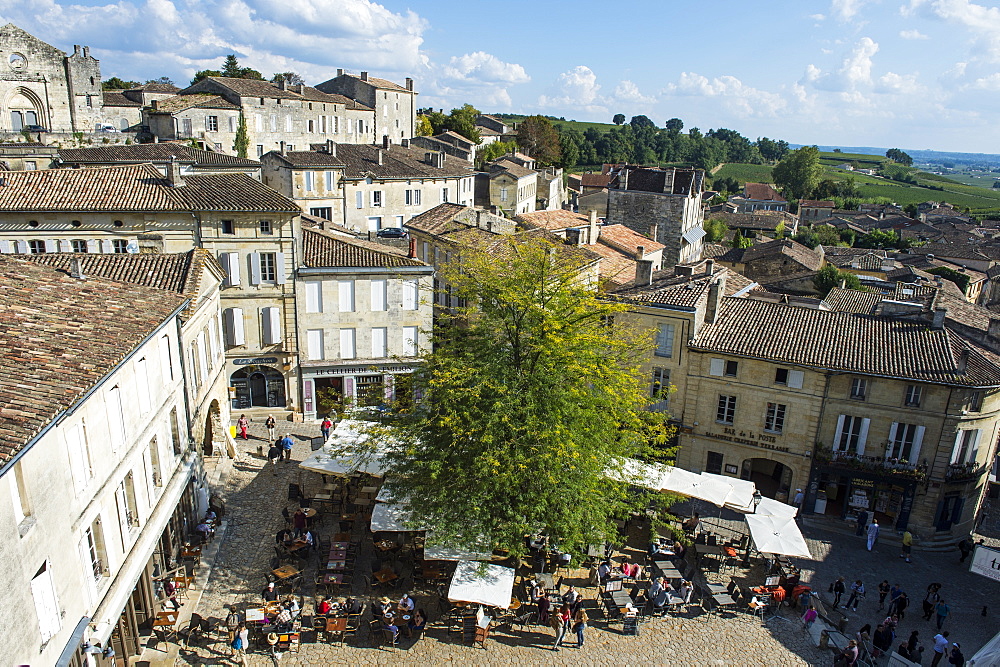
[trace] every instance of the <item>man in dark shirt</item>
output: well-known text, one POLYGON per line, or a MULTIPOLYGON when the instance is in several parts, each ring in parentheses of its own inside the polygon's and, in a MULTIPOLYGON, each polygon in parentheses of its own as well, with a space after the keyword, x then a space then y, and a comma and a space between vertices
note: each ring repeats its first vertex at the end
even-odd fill
POLYGON ((267 586, 262 592, 262 597, 265 602, 275 602, 278 597, 275 588, 274 582, 269 582, 267 586))

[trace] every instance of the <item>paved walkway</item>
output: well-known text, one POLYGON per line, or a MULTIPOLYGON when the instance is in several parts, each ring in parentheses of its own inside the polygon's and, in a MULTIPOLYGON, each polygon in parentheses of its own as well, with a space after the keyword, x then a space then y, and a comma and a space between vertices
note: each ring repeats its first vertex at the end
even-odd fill
MULTIPOLYGON (((404 641, 398 651, 371 647, 365 620, 361 634, 343 646, 312 643, 312 633, 304 632, 300 653, 285 653, 280 661, 283 665, 399 664, 404 661, 428 664, 454 663, 485 665, 568 663, 579 665, 634 664, 716 665, 829 665, 831 654, 814 648, 796 621, 772 620, 766 625, 750 616, 719 617, 696 610, 687 616, 654 620, 641 626, 641 636, 622 636, 620 623, 608 624, 590 602, 592 620, 583 649, 574 649, 575 637, 569 637, 560 652, 552 652, 553 631, 539 626, 501 630, 493 634, 486 649, 462 645, 455 634, 449 635, 446 627, 434 623, 438 615, 436 604, 429 595, 417 594, 417 603, 430 611, 431 620, 426 635, 413 646, 404 641)), ((224 605, 258 599, 272 551, 274 536, 283 524, 281 509, 290 505, 287 500, 288 483, 315 484, 316 476, 300 470, 297 464, 310 453, 309 438, 319 435, 317 424, 279 424, 279 432, 290 431, 297 441, 291 461, 273 466, 257 456, 257 444, 265 444, 263 425, 253 424, 249 433, 260 440, 236 441, 240 454, 224 484, 227 529, 220 541, 215 565, 196 610, 205 617, 224 618, 224 605)), ((188 648, 181 648, 176 664, 232 664, 223 641, 203 640, 188 648)), ((248 665, 273 665, 271 656, 249 653, 248 665)), ((305 616, 311 615, 313 601, 306 586, 305 616)), ((585 596, 593 599, 594 589, 582 589, 585 596)), ((359 558, 359 568, 369 554, 363 551, 359 558)), ((362 534, 367 528, 356 524, 356 534, 362 534)))

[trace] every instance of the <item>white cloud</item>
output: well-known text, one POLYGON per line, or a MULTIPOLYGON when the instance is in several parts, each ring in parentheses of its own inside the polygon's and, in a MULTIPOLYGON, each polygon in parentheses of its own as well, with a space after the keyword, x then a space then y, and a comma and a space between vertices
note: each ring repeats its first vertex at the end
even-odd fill
POLYGON ((906 15, 921 11, 928 15, 966 28, 973 37, 973 52, 976 57, 991 62, 1000 62, 1000 8, 977 4, 968 0, 913 0, 903 10, 906 15))
POLYGON ((840 21, 845 22, 852 21, 864 5, 872 0, 832 0, 831 5, 830 14, 840 21))
POLYGON ((779 94, 761 90, 745 84, 738 78, 726 75, 710 79, 697 73, 683 72, 676 83, 669 83, 664 92, 672 95, 720 98, 728 110, 742 117, 755 116, 775 116, 787 106, 787 101, 779 94))
POLYGON ((826 19, 825 15, 821 13, 819 13, 815 14, 809 15, 809 19, 810 18, 817 21, 822 21, 826 19))
POLYGON ((914 94, 922 91, 922 87, 917 82, 917 78, 915 74, 902 75, 892 72, 888 72, 879 78, 874 88, 875 92, 890 94, 914 94))
POLYGON ((559 107, 580 109, 592 112, 607 112, 606 102, 599 94, 601 86, 597 82, 597 75, 587 66, 580 65, 560 74, 549 95, 541 95, 538 100, 539 107, 559 107))
POLYGON ((862 87, 871 85, 872 58, 879 51, 879 45, 868 37, 863 37, 854 46, 850 52, 844 59, 837 70, 825 72, 811 63, 807 66, 803 80, 812 84, 819 89, 835 92, 850 92, 862 87))
POLYGON ((495 56, 482 51, 478 51, 473 53, 452 57, 448 66, 444 67, 444 73, 448 78, 485 84, 499 83, 514 84, 526 83, 531 80, 523 67, 518 64, 504 62, 495 56))
POLYGON ((643 95, 636 84, 629 80, 622 80, 614 90, 614 96, 616 100, 632 103, 638 105, 648 105, 655 102, 655 97, 643 95))
POLYGON ((899 32, 899 36, 904 39, 909 40, 926 40, 930 38, 927 35, 922 33, 915 29, 910 30, 903 30, 899 32))

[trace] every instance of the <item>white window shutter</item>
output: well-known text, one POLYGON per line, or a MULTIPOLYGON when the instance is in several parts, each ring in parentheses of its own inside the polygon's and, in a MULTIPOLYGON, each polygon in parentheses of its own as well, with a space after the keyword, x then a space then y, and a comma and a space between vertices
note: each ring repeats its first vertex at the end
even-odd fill
POLYGON ((250 271, 250 283, 253 285, 260 285, 262 281, 261 276, 261 259, 259 253, 249 253, 250 271))
POLYGON ((102 239, 101 242, 102 249, 102 253, 107 254, 114 254, 114 250, 112 240, 108 239, 102 239))
POLYGON ((339 293, 339 312, 353 312, 355 308, 354 299, 354 280, 341 280, 338 285, 339 293))
POLYGON ((58 241, 59 247, 59 252, 70 253, 73 251, 72 245, 72 241, 68 239, 62 239, 58 241))
POLYGON ((324 342, 324 330, 321 329, 307 330, 307 355, 309 360, 323 360, 325 357, 324 342))
POLYGON ((410 357, 418 355, 418 327, 412 326, 405 326, 403 329, 403 356, 407 356, 410 357))
POLYGON ((858 455, 864 455, 866 441, 871 420, 865 417, 862 421, 861 427, 858 439, 857 452, 858 455))
POLYGON ((281 334, 281 310, 277 307, 264 307, 262 311, 263 337, 264 344, 269 345, 276 345, 282 343, 281 334))
POLYGON ((225 282, 225 286, 239 286, 241 281, 240 276, 239 253, 233 252, 222 253, 220 257, 221 263, 227 275, 225 282))
POLYGON ((846 416, 842 414, 838 418, 834 440, 832 445, 832 449, 837 450, 840 442, 843 431, 844 424, 846 416))
POLYGON ((802 388, 804 377, 804 371, 791 370, 788 372, 787 385, 790 388, 802 388))
POLYGON ((95 254, 100 252, 99 241, 94 239, 90 239, 86 241, 87 252, 95 254))
POLYGON ((0 240, 0 254, 7 254, 11 253, 11 243, 5 240, 0 240))
POLYGON ((725 365, 725 361, 720 358, 712 358, 710 362, 710 375, 715 376, 722 377, 724 374, 725 365))
POLYGON ((381 358, 386 356, 386 328, 373 328, 371 331, 371 349, 373 358, 381 358))
POLYGON ((364 194, 360 191, 356 191, 356 209, 360 209, 364 208, 364 194))
POLYGON ((960 429, 957 431, 956 438, 952 454, 950 459, 950 463, 953 464, 960 462, 958 461, 961 452, 962 440, 964 431, 960 429))
POLYGON ((355 343, 355 329, 340 329, 340 357, 343 359, 350 359, 356 357, 355 343))
POLYGON ((403 281, 403 309, 408 310, 417 310, 418 306, 418 279, 407 279, 403 281))
POLYGON ((15 252, 19 254, 28 254, 28 246, 27 241, 21 240, 17 240, 19 241, 15 241, 15 252))
POLYGON ((323 313, 322 288, 323 282, 318 281, 308 281, 305 283, 306 301, 306 313, 323 313))
POLYGON ((890 454, 894 451, 894 445, 899 424, 898 422, 893 422, 890 428, 888 439, 889 440, 889 444, 886 449, 885 457, 886 459, 890 458, 890 454))
POLYGON ((978 453, 978 449, 981 433, 981 429, 975 429, 973 432, 968 455, 967 462, 972 462, 976 461, 978 453))
POLYGON ((282 252, 275 252, 275 264, 276 284, 286 284, 285 265, 285 254, 282 252))
POLYGON ((87 480, 87 476, 86 463, 84 457, 84 448, 82 428, 79 424, 75 424, 66 431, 66 439, 74 481, 74 485, 77 495, 86 488, 87 480))
POLYGON ((55 635, 61 628, 61 615, 51 575, 51 565, 47 560, 42 571, 31 580, 30 588, 35 605, 41 639, 44 644, 55 635))
POLYGON ((914 438, 910 456, 910 463, 917 464, 919 460, 919 455, 922 442, 926 428, 925 426, 917 426, 915 430, 914 438))
POLYGON ((59 252, 58 241, 51 239, 47 239, 44 241, 45 249, 46 253, 55 253, 59 252))
POLYGON ((387 308, 387 279, 372 279, 370 282, 370 305, 371 311, 385 311, 387 308))
POLYGON ((241 308, 228 308, 223 311, 225 335, 227 344, 231 346, 236 346, 245 344, 245 337, 243 317, 243 312, 241 308))

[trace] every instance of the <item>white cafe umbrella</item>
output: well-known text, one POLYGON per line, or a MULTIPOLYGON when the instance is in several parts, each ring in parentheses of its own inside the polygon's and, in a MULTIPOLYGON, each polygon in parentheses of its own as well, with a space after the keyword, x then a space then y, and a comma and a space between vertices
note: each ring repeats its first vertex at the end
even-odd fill
POLYGON ((667 466, 646 463, 635 459, 628 458, 623 461, 620 469, 614 470, 609 468, 605 470, 605 474, 608 478, 657 491, 662 490, 662 480, 672 470, 667 466))
POLYGON ((797 515, 798 508, 767 497, 762 497, 759 502, 754 512, 752 508, 747 512, 763 516, 767 515, 782 518, 793 518, 797 515))
POLYGON ((693 485, 691 491, 687 494, 692 497, 707 501, 719 507, 725 505, 727 499, 733 492, 733 486, 727 482, 702 475, 697 475, 698 479, 693 485))
POLYGON ((376 503, 373 508, 371 518, 371 532, 410 532, 427 530, 425 527, 406 525, 410 518, 410 513, 401 506, 391 503, 376 503))
POLYGON ((702 472, 701 477, 715 480, 732 486, 732 491, 726 499, 725 506, 738 511, 752 511, 752 506, 753 496, 756 491, 756 486, 751 480, 745 480, 734 477, 702 472))
POLYGON ((807 558, 812 558, 807 545, 800 531, 793 518, 767 515, 747 514, 745 517, 757 550, 762 553, 767 553, 807 558))
POLYGON ((511 602, 514 579, 514 570, 506 567, 465 560, 458 563, 449 588, 448 597, 449 601, 477 603, 507 609, 511 602))
POLYGON ((362 472, 375 476, 382 476, 384 472, 384 448, 376 446, 373 450, 368 443, 370 436, 366 429, 372 424, 358 420, 343 420, 336 426, 326 444, 301 463, 300 467, 317 473, 345 476, 358 472, 362 472))
POLYGON ((1000 666, 1000 632, 984 646, 965 662, 970 667, 996 667, 1000 666))
POLYGON ((669 469, 668 473, 662 478, 661 483, 662 490, 688 496, 693 496, 698 484, 701 480, 700 475, 688 471, 680 468, 673 467, 669 469))
POLYGON ((459 548, 454 548, 443 545, 437 545, 430 542, 431 538, 429 533, 428 541, 425 545, 424 550, 424 560, 428 561, 433 560, 462 561, 490 561, 493 554, 481 552, 474 552, 459 548))

